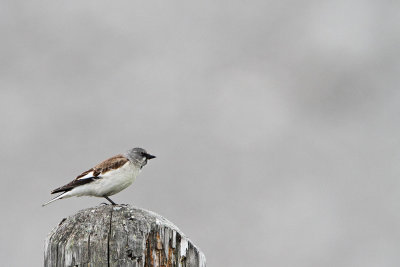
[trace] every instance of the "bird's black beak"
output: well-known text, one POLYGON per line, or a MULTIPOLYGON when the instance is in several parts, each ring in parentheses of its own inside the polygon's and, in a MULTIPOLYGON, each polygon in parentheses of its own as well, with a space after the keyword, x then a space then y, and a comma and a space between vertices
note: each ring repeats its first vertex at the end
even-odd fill
POLYGON ((146 153, 145 155, 146 159, 151 159, 156 158, 156 156, 146 153))

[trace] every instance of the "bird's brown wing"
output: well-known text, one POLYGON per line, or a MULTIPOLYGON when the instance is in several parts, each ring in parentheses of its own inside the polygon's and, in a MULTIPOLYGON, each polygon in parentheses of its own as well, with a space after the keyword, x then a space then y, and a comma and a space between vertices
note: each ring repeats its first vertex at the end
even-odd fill
POLYGON ((101 175, 109 171, 114 170, 122 166, 128 162, 128 160, 125 156, 121 155, 117 155, 110 158, 98 164, 94 167, 84 172, 75 178, 74 180, 67 184, 58 188, 54 189, 51 193, 52 194, 56 193, 69 191, 78 186, 86 184, 92 182, 97 179, 101 179, 101 175))
MULTIPOLYGON (((126 164, 129 161, 125 156, 121 155, 117 155, 115 156, 110 158, 100 163, 93 168, 94 172, 94 176, 98 176, 112 170, 118 169, 119 168, 126 164)), ((78 179, 79 175, 77 178, 78 179)))

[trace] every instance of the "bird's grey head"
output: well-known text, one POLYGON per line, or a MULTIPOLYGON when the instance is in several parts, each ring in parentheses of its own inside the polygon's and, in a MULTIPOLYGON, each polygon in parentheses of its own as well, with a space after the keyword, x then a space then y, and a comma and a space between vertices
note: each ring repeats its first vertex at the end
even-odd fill
POLYGON ((147 152, 145 149, 139 148, 134 148, 129 150, 125 153, 125 155, 133 164, 137 165, 141 168, 145 166, 147 164, 147 160, 155 158, 156 157, 148 153, 147 152))

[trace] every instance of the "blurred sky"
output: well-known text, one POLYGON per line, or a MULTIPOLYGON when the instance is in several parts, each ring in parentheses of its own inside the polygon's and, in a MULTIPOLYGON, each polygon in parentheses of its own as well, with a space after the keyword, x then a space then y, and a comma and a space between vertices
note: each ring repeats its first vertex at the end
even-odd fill
POLYGON ((41 204, 50 199, 50 190, 68 182, 103 159, 136 146, 142 146, 158 157, 148 164, 133 186, 113 197, 115 202, 134 204, 161 214, 176 224, 206 254, 208 266, 272 266, 276 267, 345 266, 400 266, 400 141, 400 92, 399 88, 400 54, 400 5, 398 1, 363 1, 359 0, 319 1, 123 1, 31 1, 7 0, 0 3, 0 110, 1 184, 0 257, 4 266, 42 266, 45 235, 63 218, 85 208, 97 205, 104 200, 89 197, 61 200, 43 208, 41 204))

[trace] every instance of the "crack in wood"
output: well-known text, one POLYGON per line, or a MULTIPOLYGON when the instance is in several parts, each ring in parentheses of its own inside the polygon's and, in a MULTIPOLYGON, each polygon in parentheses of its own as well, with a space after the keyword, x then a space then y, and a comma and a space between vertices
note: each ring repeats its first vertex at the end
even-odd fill
POLYGON ((59 247, 57 244, 56 251, 56 267, 58 266, 58 257, 59 251, 59 247))
POLYGON ((113 206, 111 206, 110 215, 110 223, 108 237, 107 243, 108 247, 107 252, 107 259, 108 267, 110 267, 110 254, 111 256, 110 249, 110 242, 112 231, 112 220, 113 210, 113 206))
POLYGON ((90 234, 89 232, 88 239, 88 249, 87 247, 88 251, 88 266, 90 263, 90 257, 91 259, 90 250, 90 234))

